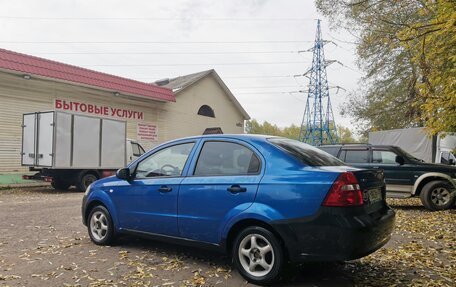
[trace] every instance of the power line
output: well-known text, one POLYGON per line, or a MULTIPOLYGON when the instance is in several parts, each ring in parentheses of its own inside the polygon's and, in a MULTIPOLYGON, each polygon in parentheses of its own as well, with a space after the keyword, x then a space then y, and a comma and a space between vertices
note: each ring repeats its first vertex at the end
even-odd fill
POLYGON ((215 51, 216 52, 210 51, 212 52, 54 52, 34 53, 37 55, 150 55, 178 55, 183 54, 181 55, 203 54, 201 55, 212 54, 216 55, 219 54, 298 54, 298 51, 227 51, 229 52, 215 51))
POLYGON ((239 65, 264 65, 287 64, 308 64, 308 62, 246 62, 242 63, 189 63, 177 64, 179 63, 173 64, 82 64, 79 66, 94 67, 139 67, 160 66, 193 66, 216 65, 222 66, 239 65))
POLYGON ((342 40, 339 39, 335 37, 330 34, 325 34, 327 35, 334 40, 342 43, 354 45, 358 45, 360 43, 350 41, 342 40))
POLYGON ((0 43, 13 44, 246 44, 269 43, 274 43, 272 44, 281 43, 308 43, 313 42, 308 40, 256 40, 252 41, 0 41, 0 43))
POLYGON ((225 76, 222 78, 291 78, 294 76, 292 75, 268 75, 262 76, 264 75, 259 75, 257 76, 225 76))
MULTIPOLYGON (((252 76, 246 75, 244 76, 223 76, 223 79, 252 79, 259 78, 257 79, 266 78, 286 78, 295 79, 295 77, 299 76, 303 76, 301 75, 264 75, 252 76)), ((126 76, 129 77, 137 79, 150 79, 163 78, 163 76, 158 76, 142 77, 126 76)), ((334 86, 338 86, 338 85, 331 82, 329 82, 330 84, 334 86)))
MULTIPOLYGON (((293 78, 293 75, 267 75, 263 76, 259 75, 261 76, 223 76, 223 79, 242 79, 267 78, 293 78)), ((136 79, 152 79, 163 78, 163 76, 157 76, 145 77, 141 77, 127 76, 136 79)))
POLYGON ((235 87, 230 87, 230 89, 259 89, 276 88, 303 88, 303 86, 289 85, 283 85, 279 86, 253 86, 235 87))
POLYGON ((6 16, 2 15, 4 16, 0 16, 1 19, 20 20, 41 20, 76 21, 84 20, 95 21, 109 21, 113 20, 118 21, 118 20, 137 21, 254 21, 298 21, 296 22, 305 21, 315 21, 318 19, 312 18, 202 18, 192 17, 188 18, 176 17, 46 17, 24 16, 6 16))
POLYGON ((286 91, 288 92, 282 91, 277 91, 275 92, 271 91, 267 91, 265 92, 235 92, 235 94, 266 94, 288 94, 299 93, 302 91, 286 91))
POLYGON ((235 92, 236 95, 247 95, 264 94, 281 95, 290 95, 297 100, 304 102, 306 100, 302 98, 300 98, 293 94, 298 93, 302 91, 290 91, 288 92, 256 92, 246 93, 240 92, 242 93, 235 92))

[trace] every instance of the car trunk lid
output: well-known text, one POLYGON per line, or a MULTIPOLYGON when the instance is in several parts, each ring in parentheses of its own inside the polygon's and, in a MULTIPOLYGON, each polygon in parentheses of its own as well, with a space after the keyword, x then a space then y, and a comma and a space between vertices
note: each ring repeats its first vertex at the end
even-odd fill
POLYGON ((364 207, 367 209, 368 213, 372 213, 377 211, 381 209, 386 206, 386 191, 384 179, 384 175, 382 170, 357 170, 352 172, 358 180, 363 196, 364 207))

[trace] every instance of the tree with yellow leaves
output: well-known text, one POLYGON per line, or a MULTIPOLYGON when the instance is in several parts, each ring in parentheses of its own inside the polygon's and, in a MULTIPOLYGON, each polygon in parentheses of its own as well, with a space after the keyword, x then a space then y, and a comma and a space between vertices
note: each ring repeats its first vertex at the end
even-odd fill
POLYGON ((359 39, 357 49, 359 65, 366 73, 362 84, 368 88, 351 95, 349 102, 343 111, 353 116, 363 123, 360 127, 363 131, 420 126, 425 126, 432 135, 439 132, 456 132, 456 1, 452 0, 337 0, 316 0, 318 9, 331 19, 333 25, 350 30, 359 39))

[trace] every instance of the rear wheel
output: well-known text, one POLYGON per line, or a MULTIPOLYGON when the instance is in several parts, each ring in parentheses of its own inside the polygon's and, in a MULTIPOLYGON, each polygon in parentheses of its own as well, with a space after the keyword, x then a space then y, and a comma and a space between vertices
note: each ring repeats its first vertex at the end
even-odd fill
POLYGON ((71 183, 60 178, 56 177, 55 176, 52 180, 51 185, 54 189, 59 190, 67 190, 71 185, 71 183))
POLYGON ((254 226, 244 229, 236 238, 233 246, 232 253, 233 261, 240 274, 249 282, 260 285, 270 284, 278 280, 284 264, 284 256, 283 249, 280 243, 273 233, 266 229, 261 227, 254 226))
POLYGON ((98 245, 107 245, 111 244, 114 240, 114 227, 111 216, 110 216, 109 212, 105 207, 100 205, 93 208, 90 213, 88 219, 87 223, 88 231, 90 237, 93 242, 98 245))
POLYGON ((90 173, 86 173, 81 176, 80 176, 77 184, 76 187, 78 191, 84 192, 91 183, 92 183, 99 179, 98 178, 95 174, 90 173))
POLYGON ((432 211, 443 210, 448 209, 452 207, 455 201, 454 192, 454 187, 449 183, 445 181, 433 181, 426 184, 423 188, 421 192, 420 197, 421 201, 426 208, 432 211))

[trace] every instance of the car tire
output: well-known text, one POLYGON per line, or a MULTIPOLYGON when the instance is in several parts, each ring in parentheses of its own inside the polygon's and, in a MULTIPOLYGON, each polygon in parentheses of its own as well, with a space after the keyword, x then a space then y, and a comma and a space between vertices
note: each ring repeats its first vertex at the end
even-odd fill
POLYGON ((57 190, 68 190, 71 185, 71 183, 67 181, 63 180, 59 178, 53 178, 51 184, 52 187, 57 190))
POLYGON ((241 275, 249 282, 259 285, 266 285, 274 283, 278 280, 284 265, 284 254, 282 245, 274 234, 265 228, 256 226, 252 226, 241 231, 236 238, 233 245, 232 252, 233 264, 241 275))
POLYGON ((109 245, 113 243, 115 238, 114 226, 109 211, 103 206, 100 205, 93 208, 90 212, 87 221, 87 226, 89 235, 92 241, 93 242, 98 245, 109 245))
POLYGON ((80 176, 76 185, 77 190, 81 192, 85 192, 88 186, 92 183, 99 179, 95 174, 91 173, 85 173, 80 176))
POLYGON ((420 194, 420 198, 422 203, 426 209, 433 211, 444 210, 448 209, 452 207, 455 201, 454 192, 454 188, 449 182, 445 181, 431 181, 424 186, 420 194))

